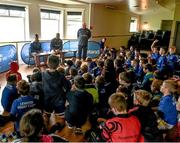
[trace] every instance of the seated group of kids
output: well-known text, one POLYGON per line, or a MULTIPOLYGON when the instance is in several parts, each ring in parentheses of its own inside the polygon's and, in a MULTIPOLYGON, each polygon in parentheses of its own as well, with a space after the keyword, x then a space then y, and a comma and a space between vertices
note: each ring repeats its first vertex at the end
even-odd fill
POLYGON ((168 55, 164 47, 155 47, 156 41, 152 44, 152 50, 150 54, 145 57, 143 57, 139 50, 131 46, 130 51, 126 52, 122 46, 119 53, 115 53, 107 49, 103 50, 99 58, 94 61, 89 57, 84 64, 79 60, 74 59, 66 61, 67 67, 59 67, 59 58, 55 55, 49 55, 47 64, 49 68, 42 72, 37 68, 33 69, 33 74, 29 77, 29 81, 22 80, 17 71, 17 66, 15 72, 8 73, 7 78, 7 84, 2 93, 1 103, 5 111, 9 112, 9 116, 0 116, 0 126, 9 121, 15 121, 14 128, 21 141, 32 142, 51 142, 55 141, 53 137, 47 134, 52 133, 49 129, 51 112, 55 114, 55 118, 60 121, 59 126, 63 127, 65 124, 77 134, 83 133, 81 127, 86 123, 87 119, 91 122, 92 128, 87 135, 88 141, 129 142, 173 141, 179 141, 177 127, 178 129, 178 113, 180 110, 179 96, 180 92, 180 79, 173 77, 179 69, 179 60, 178 55, 175 55, 175 48, 170 46, 168 55), (94 130, 98 130, 97 134, 98 138, 92 140, 92 133, 94 130), (172 130, 174 134, 168 135, 167 133, 172 130))

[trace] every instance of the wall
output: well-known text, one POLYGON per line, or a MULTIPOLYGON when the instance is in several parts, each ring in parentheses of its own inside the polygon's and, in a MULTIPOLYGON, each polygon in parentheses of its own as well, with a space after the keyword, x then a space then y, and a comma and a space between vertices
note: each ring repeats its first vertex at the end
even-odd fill
MULTIPOLYGON (((161 28, 161 20, 173 20, 174 16, 174 11, 172 10, 167 9, 160 6, 159 7, 158 9, 154 9, 153 11, 142 15, 141 18, 141 24, 142 26, 144 22, 148 22, 149 27, 148 30, 151 30, 156 31, 161 28)), ((142 30, 142 27, 141 28, 142 30)))
POLYGON ((107 37, 107 44, 108 46, 117 48, 123 45, 127 46, 127 42, 129 38, 132 33, 129 32, 129 28, 130 20, 131 16, 135 16, 139 18, 139 16, 125 11, 123 12, 119 10, 115 9, 110 9, 105 7, 105 5, 96 4, 92 4, 91 7, 91 14, 90 19, 91 19, 90 23, 93 28, 92 31, 93 39, 98 40, 99 40, 104 37, 107 37))

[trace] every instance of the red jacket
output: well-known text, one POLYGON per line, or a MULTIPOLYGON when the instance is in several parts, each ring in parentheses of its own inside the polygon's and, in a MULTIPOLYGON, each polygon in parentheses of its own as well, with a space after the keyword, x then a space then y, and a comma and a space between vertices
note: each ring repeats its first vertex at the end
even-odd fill
POLYGON ((106 121, 102 128, 103 128, 102 135, 103 139, 108 142, 144 142, 144 138, 141 134, 141 126, 138 119, 134 116, 129 114, 122 114, 115 117, 106 121))
POLYGON ((10 66, 10 70, 8 71, 6 75, 6 80, 11 74, 15 74, 17 77, 17 81, 20 81, 22 78, 21 74, 18 72, 19 68, 19 64, 18 66, 17 62, 13 61, 14 62, 11 62, 10 66))

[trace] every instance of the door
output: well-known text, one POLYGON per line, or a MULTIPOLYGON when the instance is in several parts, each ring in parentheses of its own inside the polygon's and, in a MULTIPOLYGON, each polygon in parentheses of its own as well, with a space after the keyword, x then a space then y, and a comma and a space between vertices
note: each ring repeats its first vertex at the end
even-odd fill
POLYGON ((173 20, 162 20, 161 23, 161 30, 166 31, 171 31, 173 22, 173 20))
POLYGON ((175 42, 174 43, 176 47, 176 51, 179 55, 180 53, 180 22, 177 22, 176 25, 175 38, 175 42))

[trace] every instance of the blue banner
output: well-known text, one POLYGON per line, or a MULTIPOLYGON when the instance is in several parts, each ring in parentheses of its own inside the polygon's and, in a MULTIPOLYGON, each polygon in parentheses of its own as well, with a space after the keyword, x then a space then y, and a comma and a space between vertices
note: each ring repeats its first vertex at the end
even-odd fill
MULTIPOLYGON (((30 65, 34 65, 35 63, 33 57, 30 57, 30 52, 29 51, 30 47, 30 43, 27 43, 23 45, 21 52, 21 57, 24 63, 30 65)), ((42 51, 45 52, 49 52, 50 50, 50 42, 41 42, 42 51)), ((44 62, 45 60, 42 56, 40 59, 41 62, 44 62)))
MULTIPOLYGON (((97 58, 99 56, 100 52, 100 46, 98 42, 94 41, 88 41, 88 46, 87 57, 93 58, 97 58)), ((64 43, 63 48, 65 50, 77 50, 77 54, 78 52, 78 41, 76 40, 72 40, 74 41, 68 41, 64 43)), ((75 55, 71 52, 67 53, 66 52, 65 57, 72 57, 75 55)))
POLYGON ((9 70, 10 66, 10 64, 12 61, 16 61, 17 60, 17 56, 16 51, 17 53, 16 47, 13 45, 3 45, 5 46, 0 46, 0 73, 4 72, 9 70))
MULTIPOLYGON (((87 56, 91 58, 95 58, 99 56, 100 51, 98 50, 100 50, 100 46, 98 42, 93 41, 89 41, 88 44, 88 49, 87 56)), ((21 52, 21 57, 24 63, 30 65, 34 65, 34 61, 33 57, 29 57, 30 53, 29 54, 30 43, 27 43, 23 45, 21 52)), ((73 51, 74 50, 78 51, 78 41, 76 40, 70 40, 72 41, 68 41, 63 44, 63 50, 67 50, 71 51, 71 50, 73 51)), ((42 51, 45 52, 49 52, 50 50, 50 42, 41 42, 42 51)), ((74 53, 72 52, 68 52, 63 56, 68 57, 73 57, 74 55, 74 53)), ((45 59, 44 60, 42 56, 40 60, 42 63, 45 59)))

